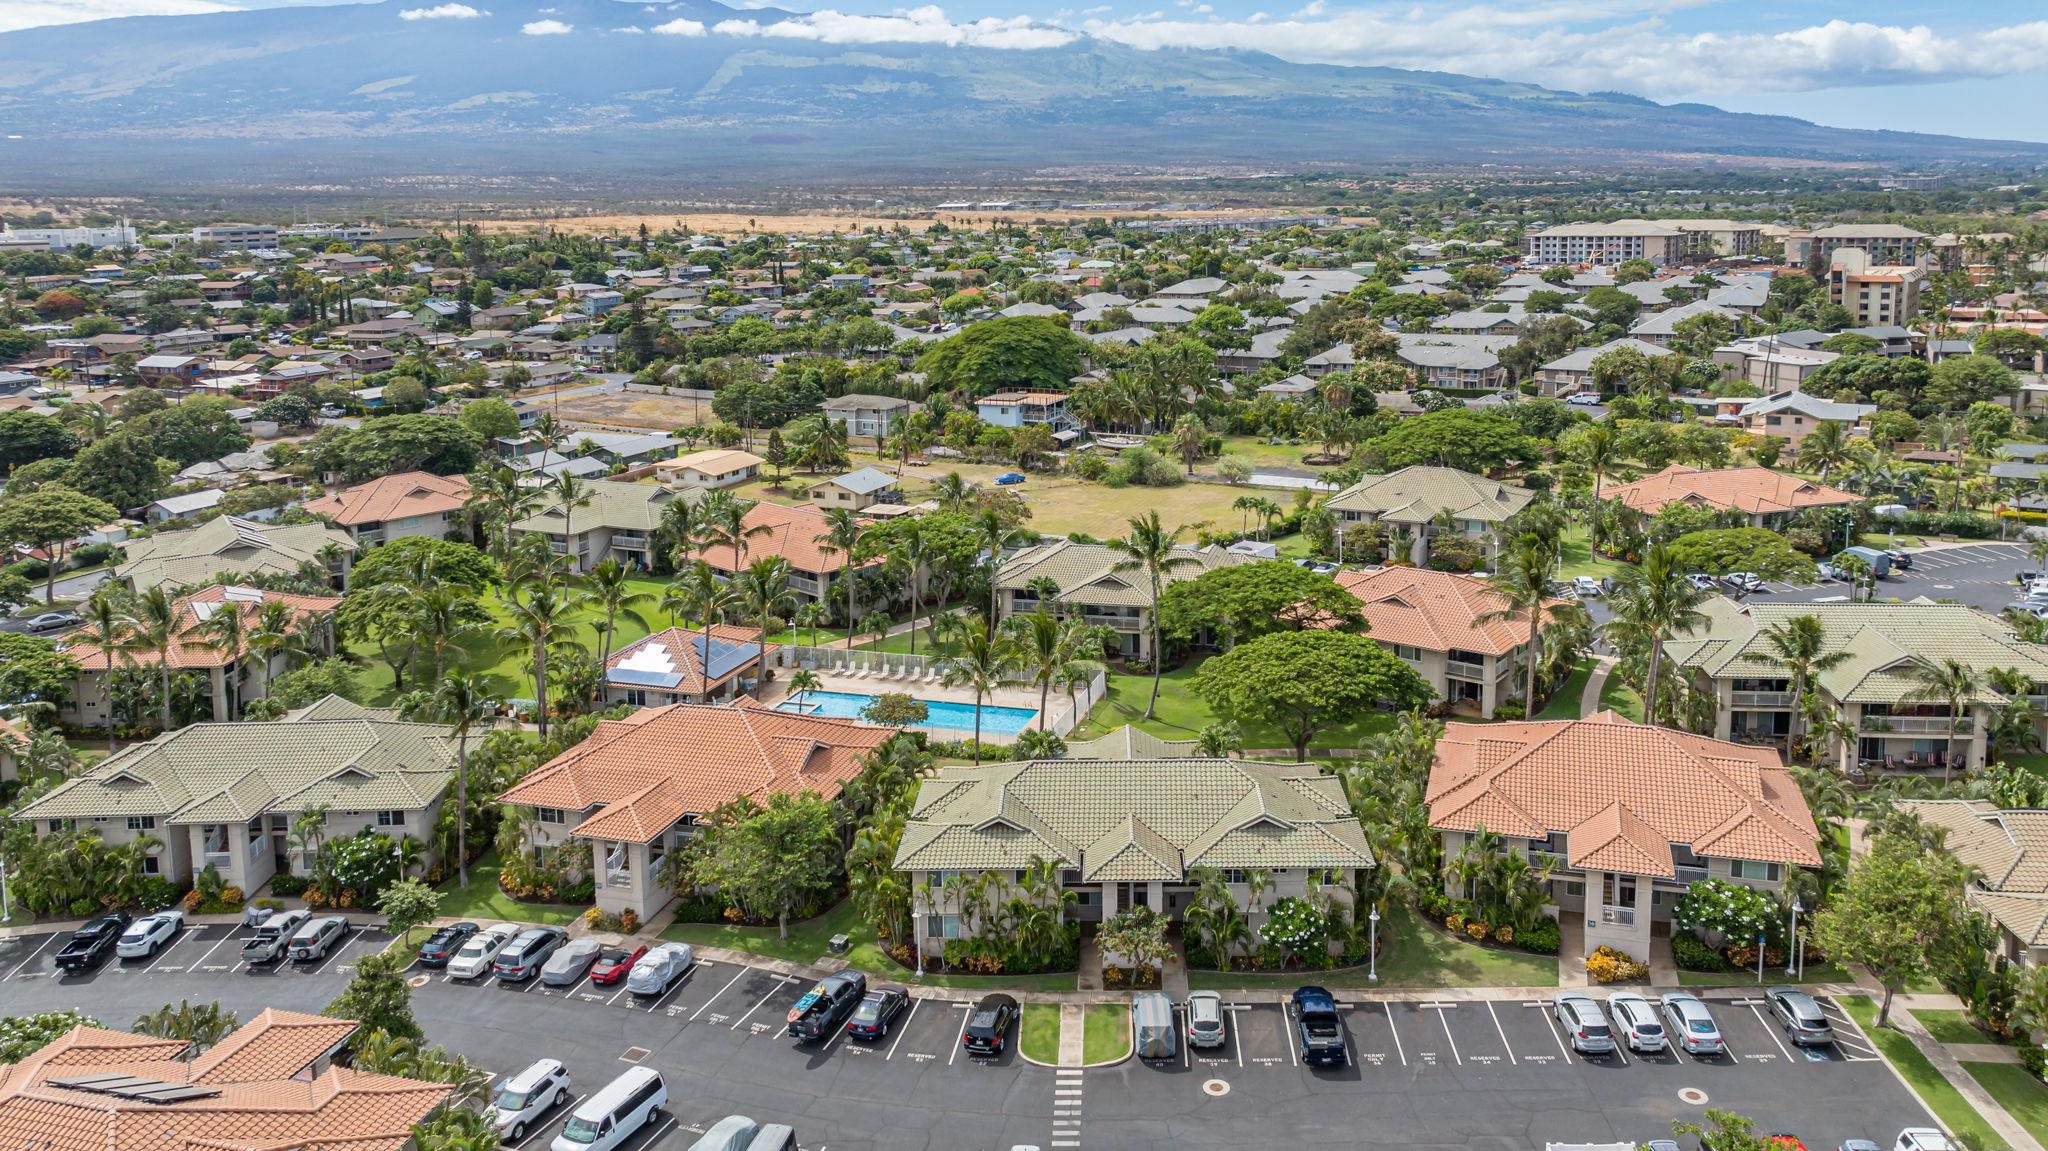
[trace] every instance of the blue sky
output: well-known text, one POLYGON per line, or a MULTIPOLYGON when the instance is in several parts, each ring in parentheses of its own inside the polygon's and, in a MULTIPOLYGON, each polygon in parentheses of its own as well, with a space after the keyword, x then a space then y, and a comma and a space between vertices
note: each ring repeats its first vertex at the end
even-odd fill
MULTIPOLYGON (((1249 48, 1302 62, 1402 67, 1467 73, 1579 90, 1614 89, 1666 102, 1691 100, 1741 111, 1790 114, 1829 124, 2048 141, 2048 8, 2039 0, 1981 0, 1967 5, 1906 0, 1486 0, 1439 2, 1352 0, 956 0, 941 7, 847 2, 786 22, 665 20, 639 5, 621 4, 622 22, 638 18, 652 31, 684 36, 785 37, 848 44, 888 42, 963 43, 1028 53, 1094 36, 1145 49, 1249 48)), ((190 12, 265 5, 267 0, 0 0, 0 30, 121 15, 190 12)), ((379 7, 413 20, 520 16, 529 35, 566 35, 594 31, 542 16, 547 0, 388 0, 379 7)), ((767 0, 725 0, 743 8, 767 0)))

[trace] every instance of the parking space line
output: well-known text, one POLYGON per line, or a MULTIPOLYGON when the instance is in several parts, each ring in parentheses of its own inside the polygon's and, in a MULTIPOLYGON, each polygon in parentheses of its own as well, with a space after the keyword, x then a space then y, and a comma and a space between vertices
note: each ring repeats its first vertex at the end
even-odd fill
POLYGON ((1547 1005, 1539 1001, 1526 1003, 1525 1006, 1538 1009, 1546 1022, 1546 1029, 1557 1043, 1561 1054, 1569 1058, 1570 1052, 1565 1043, 1560 1029, 1547 1005))
MULTIPOLYGON (((166 957, 179 946, 194 935, 199 934, 203 929, 199 926, 195 925, 180 930, 176 937, 162 951, 151 957, 151 963, 154 964, 166 957)), ((156 967, 160 971, 183 971, 182 967, 171 969, 156 967)))
POLYGON ((346 929, 340 942, 332 949, 322 956, 318 963, 310 967, 299 967, 299 973, 308 975, 320 973, 345 949, 353 935, 359 935, 362 929, 353 927, 346 929))
POLYGON ((1283 1005, 1282 1026, 1282 1037, 1290 1058, 1292 1065, 1298 1068, 1300 1065, 1295 1036, 1296 1026, 1291 1007, 1283 1005))
POLYGON ((717 999, 751 969, 742 965, 730 981, 708 1000, 692 1013, 689 1019, 693 1021, 713 1002, 717 999))
POLYGON ((1230 1036, 1238 1068, 1242 1069, 1244 1065, 1242 1052, 1241 1041, 1239 1034, 1240 1021, 1236 1017, 1236 1009, 1233 1007, 1233 1014, 1230 1025, 1230 1036))
POLYGON ((1511 1066, 1518 1065, 1518 1061, 1507 1038, 1491 1001, 1487 1001, 1486 1004, 1489 1014, 1493 1021, 1497 1033, 1502 1040, 1504 1049, 1510 1058, 1511 1066))
POLYGON ((669 988, 665 989, 647 1009, 650 1014, 661 1006, 664 1001, 681 990, 685 985, 694 983, 698 964, 693 963, 690 968, 678 975, 669 988))
POLYGON ((774 975, 774 984, 752 1007, 733 1024, 731 1029, 738 1030, 751 1016, 755 1012, 787 984, 796 981, 779 973, 774 975))
MULTIPOLYGON (((961 1024, 949 1054, 948 1066, 953 1066, 964 1041, 964 1032, 974 1013, 970 1010, 964 1010, 961 1024)), ((965 1003, 955 1004, 962 1008, 967 1008, 971 1005, 965 1003)))
POLYGON ((1784 1055, 1788 1062, 1792 1062, 1792 1056, 1776 1033, 1778 1027, 1771 1021, 1766 1019, 1754 1000, 1742 1000, 1737 1002, 1747 1005, 1774 1043, 1784 1055))
POLYGON ((891 1043, 885 1056, 885 1060, 892 1058, 896 1050, 909 1030, 909 1026, 923 1000, 912 998, 910 1011, 904 1016, 895 1040, 891 1043))
POLYGON ((1829 999, 1822 998, 1817 1000, 1822 1008, 1836 1023, 1836 1035, 1835 1044, 1845 1061, 1882 1061, 1874 1045, 1862 1031, 1859 1025, 1829 999), (1846 1026, 1855 1037, 1853 1041, 1847 1041, 1847 1046, 1863 1053, 1855 1056, 1842 1049, 1846 1043, 1840 1033, 1842 1024, 1846 1026))
POLYGON ((57 935, 53 933, 33 952, 26 958, 5 978, 10 980, 17 975, 46 949, 50 944, 56 940, 57 935))
POLYGON ((1459 1052, 1447 1020, 1447 1011, 1450 1005, 1435 1003, 1426 1003, 1421 1005, 1423 1009, 1435 1010, 1438 1014, 1440 1023, 1457 1065, 1462 1066, 1462 1057, 1459 1052))
POLYGON ((1381 1005, 1386 1013, 1391 1033, 1399 1056, 1403 1066, 1407 1066, 1408 1062, 1405 1056, 1405 1051, 1398 1034, 1398 1029, 1394 1022, 1390 1004, 1383 1002, 1381 1005))
POLYGON ((218 941, 201 956, 197 963, 190 965, 194 970, 203 966, 217 948, 237 937, 232 932, 218 941))
POLYGON ((628 989, 623 978, 620 984, 620 989, 610 999, 606 1001, 605 1006, 609 1007, 615 1004, 618 999, 626 994, 628 989))

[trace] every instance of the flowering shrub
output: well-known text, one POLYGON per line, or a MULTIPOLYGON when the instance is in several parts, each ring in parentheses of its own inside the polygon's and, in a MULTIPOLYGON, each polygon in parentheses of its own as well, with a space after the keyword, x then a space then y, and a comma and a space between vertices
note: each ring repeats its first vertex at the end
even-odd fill
POLYGON ((1586 960, 1586 968, 1590 979, 1600 984, 1645 979, 1648 974, 1647 966, 1610 947, 1603 945, 1595 950, 1586 960))
POLYGON ((1491 933, 1491 924, 1483 920, 1474 920, 1467 923, 1466 931, 1475 940, 1484 941, 1491 933))
POLYGON ((1458 912, 1453 912, 1447 916, 1445 921, 1448 929, 1454 932, 1463 930, 1466 920, 1465 914, 1458 912))
POLYGON ((1512 925, 1502 924, 1494 929, 1494 941, 1503 944, 1512 944, 1515 939, 1515 932, 1512 925))
POLYGON ((636 933, 640 924, 640 919, 638 913, 630 908, 620 913, 620 930, 627 934, 636 933))
POLYGON ((1780 925, 1781 915, 1774 900, 1763 892, 1718 879, 1694 881, 1672 910, 1675 925, 1703 934, 1718 933, 1729 940, 1752 941, 1760 934, 1770 935, 1780 925))
POLYGON ((1270 910, 1265 922, 1260 928, 1260 935, 1264 941, 1293 954, 1313 953, 1326 940, 1330 924, 1327 916, 1306 900, 1290 896, 1277 901, 1270 910))

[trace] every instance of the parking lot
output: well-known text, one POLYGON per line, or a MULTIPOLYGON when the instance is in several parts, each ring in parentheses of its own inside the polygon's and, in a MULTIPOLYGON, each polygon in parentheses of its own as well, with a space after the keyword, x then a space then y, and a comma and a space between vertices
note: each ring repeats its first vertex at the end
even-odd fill
MULTIPOLYGON (((1913 568, 1909 571, 1894 570, 1889 576, 1876 582, 1877 598, 1909 600, 1918 597, 1953 600, 1996 613, 2020 594, 2014 577, 2018 571, 2038 566, 2028 557, 2025 544, 1992 542, 1912 551, 1913 568)), ((1813 602, 1847 597, 1850 589, 1846 583, 1826 582, 1806 587, 1773 583, 1755 598, 1793 602, 1813 602)))

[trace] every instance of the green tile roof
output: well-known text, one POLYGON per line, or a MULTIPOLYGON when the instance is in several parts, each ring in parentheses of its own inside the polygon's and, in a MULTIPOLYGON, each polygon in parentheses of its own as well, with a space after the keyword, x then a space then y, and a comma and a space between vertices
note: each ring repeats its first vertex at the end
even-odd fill
POLYGON ((975 767, 947 767, 923 783, 895 862, 900 870, 1022 869, 1036 856, 1079 871, 1090 881, 1178 880, 1191 868, 1351 868, 1373 866, 1373 855, 1336 779, 1312 766, 1188 758, 1159 760, 1046 760, 975 767))
POLYGON ((320 563, 319 553, 330 544, 352 554, 358 547, 349 535, 321 524, 268 525, 224 515, 190 530, 165 532, 123 545, 128 559, 115 569, 115 577, 140 591, 157 586, 175 587, 206 583, 217 573, 293 575, 303 564, 320 563))
MULTIPOLYGON (((647 534, 659 527, 665 507, 676 498, 692 502, 702 498, 702 492, 696 489, 678 490, 656 484, 593 479, 582 486, 592 497, 589 505, 575 508, 567 523, 579 533, 600 526, 616 531, 647 534)), ((543 500, 544 510, 513 525, 515 531, 562 534, 564 522, 559 502, 543 500)))
POLYGON ((1425 523, 1446 510, 1459 519, 1498 524, 1524 509, 1535 497, 1534 491, 1451 468, 1415 465, 1384 475, 1368 476, 1330 498, 1325 505, 1333 511, 1350 511, 1397 523, 1425 523))
MULTIPOLYGON (((1151 607, 1150 581, 1144 569, 1116 570, 1124 556, 1106 545, 1056 540, 1019 550, 1006 557, 998 569, 997 586, 1004 590, 1021 590, 1043 576, 1058 583, 1061 599, 1088 605, 1120 607, 1151 607)), ((1250 560, 1219 546, 1199 548, 1182 545, 1175 554, 1190 561, 1162 573, 1162 587, 1217 569, 1250 560)))

